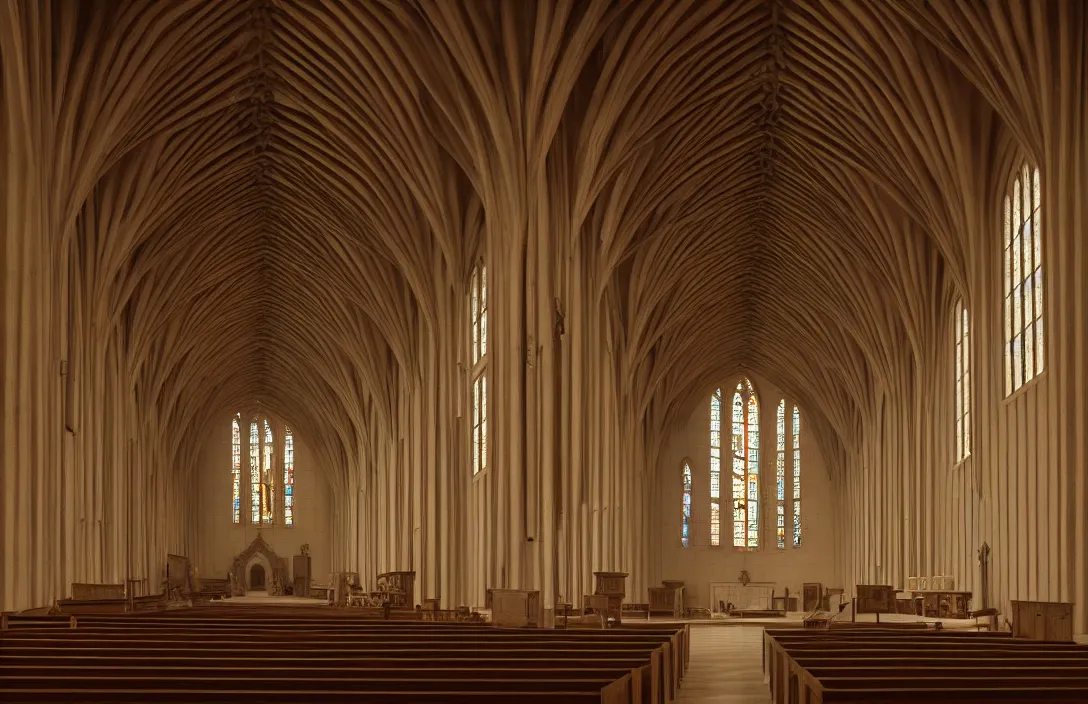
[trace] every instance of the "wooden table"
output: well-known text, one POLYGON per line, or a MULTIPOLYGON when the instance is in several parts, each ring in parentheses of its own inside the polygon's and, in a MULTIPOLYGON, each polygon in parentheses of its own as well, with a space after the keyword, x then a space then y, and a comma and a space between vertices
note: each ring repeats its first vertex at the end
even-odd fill
POLYGON ((915 613, 920 616, 929 617, 968 619, 968 605, 973 593, 969 591, 943 590, 917 590, 910 593, 915 602, 915 613))

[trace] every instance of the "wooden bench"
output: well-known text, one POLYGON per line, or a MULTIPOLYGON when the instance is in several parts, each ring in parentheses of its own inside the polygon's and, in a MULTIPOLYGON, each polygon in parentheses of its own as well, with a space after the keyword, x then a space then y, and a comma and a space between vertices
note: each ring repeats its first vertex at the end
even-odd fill
POLYGON ((323 701, 357 701, 364 697, 385 701, 550 700, 629 702, 672 702, 687 659, 687 631, 625 628, 579 633, 545 630, 506 630, 474 625, 381 621, 332 616, 324 609, 308 609, 314 613, 262 615, 261 611, 237 613, 230 606, 203 610, 141 614, 82 616, 75 629, 31 628, 7 631, 0 638, 0 700, 7 701, 192 701, 297 701, 300 692, 323 701))
POLYGON ((219 600, 231 598, 231 590, 230 581, 225 578, 200 578, 198 581, 198 589, 183 595, 190 599, 194 605, 219 600))
POLYGON ((432 665, 452 655, 463 656, 468 653, 474 656, 477 669, 498 658, 520 658, 530 663, 548 658, 565 659, 573 663, 594 662, 601 657, 639 657, 651 666, 646 672, 648 686, 669 692, 670 700, 675 693, 674 663, 663 651, 660 643, 599 643, 464 639, 435 642, 431 633, 422 644, 418 634, 398 642, 384 641, 359 642, 357 638, 345 643, 343 635, 317 634, 307 641, 283 632, 278 638, 261 633, 262 642, 255 646, 252 633, 232 640, 213 639, 204 634, 183 634, 178 637, 159 636, 157 640, 98 640, 91 638, 70 643, 63 639, 42 640, 34 644, 23 640, 12 650, 0 645, 0 654, 26 664, 31 657, 44 662, 63 658, 107 655, 119 662, 154 656, 175 659, 191 657, 212 657, 219 659, 247 649, 262 656, 297 659, 316 658, 327 660, 338 658, 369 662, 408 658, 432 665))
POLYGON ((71 584, 71 598, 75 600, 116 599, 122 599, 126 596, 124 584, 79 583, 75 582, 71 584))
MULTIPOLYGON (((138 615, 136 621, 130 616, 98 615, 81 616, 78 621, 83 627, 109 626, 116 630, 128 628, 148 629, 157 626, 171 626, 179 624, 190 630, 198 628, 229 630, 237 634, 239 628, 258 622, 262 629, 281 627, 295 630, 302 623, 308 628, 319 626, 324 629, 354 629, 356 624, 366 624, 368 632, 385 634, 402 633, 419 633, 424 624, 403 624, 368 620, 361 609, 315 609, 309 608, 289 609, 282 607, 232 607, 226 613, 221 609, 189 609, 138 615)), ((676 669, 681 674, 690 662, 690 628, 685 625, 643 625, 628 624, 619 627, 618 631, 635 636, 647 636, 667 639, 676 658, 676 669)), ((456 632, 484 632, 494 634, 516 634, 520 631, 505 631, 482 625, 458 624, 456 632)), ((562 631, 534 630, 529 632, 541 638, 564 638, 562 631)), ((581 632, 579 638, 601 640, 615 637, 605 634, 588 634, 581 632)), ((449 625, 441 624, 442 633, 451 633, 449 625)))
POLYGON ((638 614, 644 616, 645 620, 650 620, 650 605, 647 603, 623 603, 621 606, 621 612, 624 616, 638 614))
POLYGON ((112 613, 125 613, 128 609, 128 602, 125 597, 117 598, 57 599, 55 603, 56 613, 70 615, 112 613))
POLYGON ((767 630, 764 637, 764 661, 774 702, 895 702, 1084 701, 1088 696, 1088 647, 1010 638, 1008 634, 871 628, 854 630, 819 631, 805 630, 767 630))
MULTIPOLYGON (((326 629, 344 628, 353 630, 355 623, 366 623, 369 631, 377 633, 419 633, 423 624, 403 624, 368 620, 365 611, 357 608, 327 609, 268 607, 236 607, 232 606, 225 615, 221 609, 190 609, 162 612, 151 615, 140 615, 138 622, 116 616, 80 616, 79 623, 85 626, 110 625, 115 628, 136 627, 144 629, 154 624, 169 626, 181 622, 188 628, 199 627, 225 629, 234 631, 255 619, 259 620, 262 628, 283 627, 295 629, 302 622, 308 627, 320 626, 326 629)), ((647 635, 657 637, 667 637, 677 657, 677 670, 682 673, 690 661, 690 628, 686 625, 660 624, 623 624, 616 630, 633 635, 647 635)), ((458 632, 512 633, 484 625, 457 624, 458 632)), ((544 629, 529 631, 539 637, 563 638, 562 631, 544 629)), ((579 632, 579 638, 607 638, 611 636, 579 632)), ((448 625, 442 624, 443 633, 451 632, 448 625)))
MULTIPOLYGON (((501 670, 512 671, 504 673, 479 659, 471 660, 460 676, 452 679, 483 680, 489 682, 515 679, 532 680, 530 689, 539 691, 557 687, 562 692, 575 690, 555 682, 568 682, 573 678, 566 672, 578 670, 578 662, 563 662, 560 670, 543 669, 530 657, 520 662, 524 671, 519 674, 516 668, 506 667, 501 670), (543 679, 554 684, 541 684, 538 679, 543 679)), ((352 662, 347 668, 355 690, 361 682, 371 682, 366 686, 373 686, 372 680, 397 680, 416 681, 423 679, 442 679, 441 675, 451 675, 444 669, 440 672, 430 660, 422 660, 426 653, 420 653, 407 664, 395 669, 382 661, 382 669, 369 673, 363 672, 358 666, 359 661, 368 659, 364 653, 353 653, 352 662)), ((29 670, 26 659, 20 657, 18 664, 21 670, 12 674, 4 673, 0 678, 0 694, 5 690, 19 690, 37 687, 69 689, 56 675, 56 662, 47 663, 47 668, 37 673, 29 670)), ((115 653, 107 657, 113 664, 104 668, 100 664, 98 679, 126 680, 122 682, 98 682, 96 686, 103 686, 107 689, 129 688, 142 686, 146 689, 148 679, 162 686, 165 673, 157 668, 149 673, 143 673, 144 685, 135 682, 138 677, 123 670, 115 653)), ((315 670, 312 663, 303 669, 298 663, 281 668, 281 679, 306 680, 305 689, 323 689, 316 680, 329 681, 343 680, 343 670, 315 670), (283 672, 293 672, 289 677, 283 677, 283 672)), ((631 690, 631 669, 614 669, 596 665, 593 673, 575 673, 583 678, 591 676, 605 679, 602 683, 623 678, 627 683, 623 689, 631 690)), ((223 668, 219 663, 223 660, 222 655, 210 659, 201 669, 177 679, 202 679, 212 674, 218 675, 223 668)), ((177 681, 170 684, 171 689, 196 689, 195 684, 177 681)), ((622 701, 643 701, 641 681, 637 699, 629 690, 622 701)), ((73 671, 72 682, 87 679, 86 672, 73 671)), ((304 662, 293 654, 286 662, 304 662)), ((318 654, 313 663, 319 663, 327 659, 318 654)), ((277 683, 277 688, 282 689, 288 685, 277 683)), ((402 688, 404 683, 397 683, 396 688, 402 688)))

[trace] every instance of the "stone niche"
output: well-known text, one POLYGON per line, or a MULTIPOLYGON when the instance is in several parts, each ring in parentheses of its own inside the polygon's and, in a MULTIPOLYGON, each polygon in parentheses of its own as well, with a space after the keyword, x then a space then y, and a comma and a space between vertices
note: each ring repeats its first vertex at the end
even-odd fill
POLYGON ((243 596, 250 590, 265 590, 271 596, 281 595, 289 580, 287 559, 279 557, 259 534, 245 550, 233 559, 231 571, 232 596, 243 596))

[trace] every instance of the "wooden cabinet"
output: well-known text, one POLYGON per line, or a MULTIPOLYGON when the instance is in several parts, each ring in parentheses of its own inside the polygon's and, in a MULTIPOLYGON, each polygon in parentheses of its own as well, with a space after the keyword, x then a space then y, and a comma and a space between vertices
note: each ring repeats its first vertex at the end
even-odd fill
POLYGON ((74 581, 71 585, 71 599, 76 600, 117 599, 121 599, 125 597, 125 584, 74 583, 74 581))
POLYGON ((1022 601, 1012 601, 1013 636, 1036 640, 1071 642, 1073 638, 1073 604, 1060 602, 1022 601))
POLYGON ((491 617, 492 623, 497 627, 538 627, 541 622, 541 608, 540 593, 536 590, 488 589, 486 595, 486 605, 492 612, 491 617))
POLYGON ((803 583, 802 588, 802 607, 803 611, 808 612, 821 608, 823 601, 823 593, 824 589, 822 583, 803 583))
POLYGON ((896 614, 896 607, 895 588, 889 585, 856 585, 856 597, 854 603, 853 615, 855 620, 858 614, 875 614, 879 623, 879 614, 896 614))
POLYGON ((933 590, 919 590, 910 592, 916 604, 916 615, 927 617, 967 619, 969 611, 969 603, 973 593, 967 591, 933 590))
POLYGON ((295 555, 293 558, 292 570, 293 592, 294 596, 301 597, 309 597, 311 577, 311 559, 309 555, 295 555))
POLYGON ((414 609, 415 604, 414 597, 414 571, 397 571, 377 575, 377 591, 386 593, 391 608, 400 609, 414 609))
POLYGON ((648 587, 648 602, 650 615, 665 615, 675 618, 682 618, 684 608, 684 583, 675 581, 664 581, 662 587, 648 587))
POLYGON ((628 573, 614 572, 594 572, 595 582, 594 596, 607 596, 608 609, 604 617, 613 619, 618 624, 622 621, 621 610, 622 602, 625 596, 625 581, 628 573))

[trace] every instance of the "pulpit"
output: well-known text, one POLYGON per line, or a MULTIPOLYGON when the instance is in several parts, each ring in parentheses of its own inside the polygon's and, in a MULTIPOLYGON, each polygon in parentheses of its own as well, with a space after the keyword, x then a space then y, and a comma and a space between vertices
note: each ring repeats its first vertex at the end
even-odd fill
POLYGON ((606 612, 601 615, 607 619, 611 618, 616 624, 621 623, 621 608, 625 593, 625 581, 628 575, 620 572, 594 572, 595 582, 594 596, 600 596, 607 597, 607 605, 606 612))

